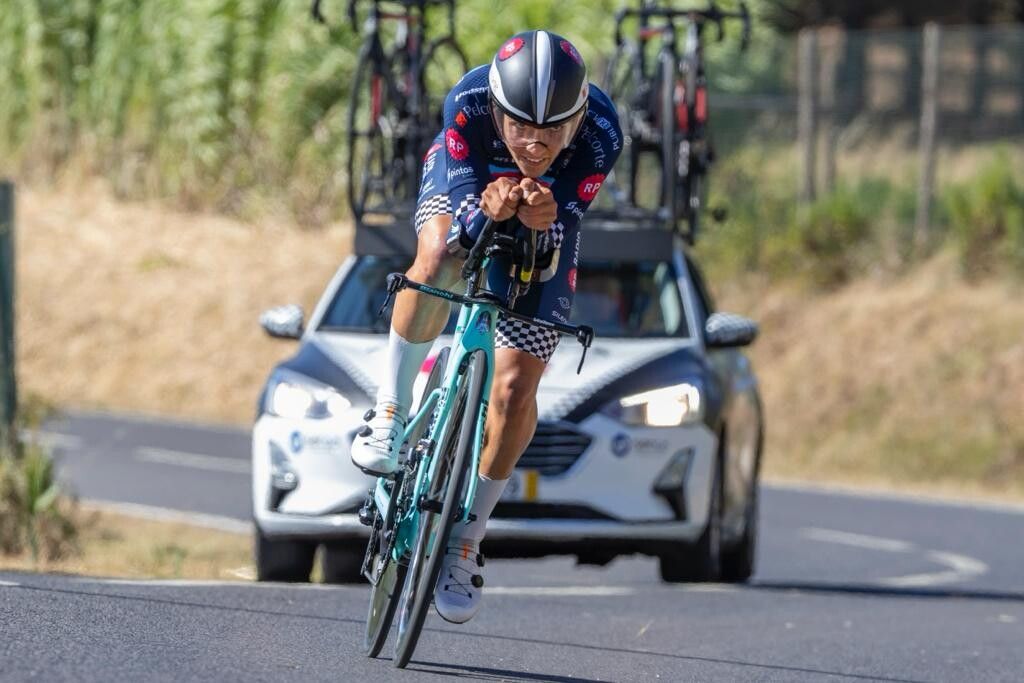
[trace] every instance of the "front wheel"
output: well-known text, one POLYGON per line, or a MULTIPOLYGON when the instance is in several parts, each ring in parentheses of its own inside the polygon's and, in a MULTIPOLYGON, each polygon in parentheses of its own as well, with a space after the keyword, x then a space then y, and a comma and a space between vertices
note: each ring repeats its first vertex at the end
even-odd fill
POLYGON ((659 557, 659 569, 662 580, 670 583, 693 582, 712 582, 720 579, 721 567, 721 557, 722 487, 720 458, 716 458, 712 474, 707 526, 695 545, 679 545, 665 551, 659 557))
POLYGON ((402 598, 394 663, 396 667, 405 668, 414 652, 434 591, 451 531, 462 512, 463 491, 476 440, 481 435, 477 433, 477 425, 483 398, 483 389, 486 376, 486 357, 479 350, 471 358, 466 369, 466 376, 454 401, 454 408, 446 424, 452 427, 437 448, 426 503, 431 506, 444 501, 436 512, 432 507, 423 507, 419 514, 417 537, 413 550, 402 598))
POLYGON ((392 152, 385 128, 393 113, 390 100, 391 88, 386 72, 381 68, 379 58, 374 51, 372 44, 368 44, 359 55, 352 88, 348 119, 348 154, 347 163, 349 204, 354 217, 358 223, 374 200, 382 204, 387 198, 387 177, 392 164, 392 152))
MULTIPOLYGON (((386 641, 404 584, 408 565, 390 558, 391 548, 383 543, 383 532, 395 533, 396 512, 401 501, 393 500, 387 518, 375 520, 370 540, 372 556, 369 565, 369 572, 378 579, 371 589, 370 604, 364 636, 364 650, 369 657, 376 657, 386 641)), ((428 396, 438 387, 445 374, 450 348, 445 346, 436 358, 423 390, 419 403, 419 410, 423 409, 428 396)), ((428 426, 428 420, 423 419, 409 435, 407 449, 413 449, 428 426)), ((404 476, 398 475, 392 489, 392 495, 398 498, 407 487, 403 487, 404 476)))

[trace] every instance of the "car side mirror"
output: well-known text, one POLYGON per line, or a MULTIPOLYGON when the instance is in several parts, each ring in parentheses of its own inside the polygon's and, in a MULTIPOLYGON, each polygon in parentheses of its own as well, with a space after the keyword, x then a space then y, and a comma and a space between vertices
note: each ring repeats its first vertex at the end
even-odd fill
POLYGON ((272 337, 290 339, 300 339, 304 329, 304 311, 300 305, 290 304, 267 309, 260 315, 260 323, 264 330, 272 337))
POLYGON ((705 343, 708 348, 730 348, 747 346, 754 341, 758 333, 758 326, 754 321, 739 315, 728 313, 713 313, 707 320, 705 327, 705 343))

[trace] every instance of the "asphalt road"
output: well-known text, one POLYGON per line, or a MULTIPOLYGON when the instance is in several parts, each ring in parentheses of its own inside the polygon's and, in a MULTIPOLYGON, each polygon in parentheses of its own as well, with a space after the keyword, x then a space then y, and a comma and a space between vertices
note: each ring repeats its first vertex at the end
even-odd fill
MULTIPOLYGON (((1024 508, 982 507, 766 486, 762 501, 762 530, 757 575, 749 586, 669 586, 659 583, 654 560, 623 557, 605 568, 575 567, 570 559, 490 562, 485 607, 471 623, 457 628, 432 615, 409 671, 397 673, 386 659, 368 660, 359 653, 367 588, 344 587, 136 582, 0 573, 0 680, 217 680, 386 681, 456 679, 525 681, 788 681, 793 680, 1024 681, 1024 508)), ((47 426, 41 437, 56 449, 64 475, 82 497, 205 513, 225 522, 248 520, 248 439, 243 431, 78 414, 47 426)))

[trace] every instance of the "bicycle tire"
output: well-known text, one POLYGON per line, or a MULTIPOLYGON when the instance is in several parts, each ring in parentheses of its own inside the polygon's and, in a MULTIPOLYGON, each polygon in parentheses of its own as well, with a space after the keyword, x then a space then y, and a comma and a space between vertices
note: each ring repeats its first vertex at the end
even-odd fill
POLYGON ((420 66, 419 81, 424 102, 424 106, 421 115, 421 126, 432 132, 440 129, 443 125, 443 105, 445 98, 454 85, 469 71, 469 61, 464 52, 452 36, 446 36, 429 42, 420 66), (437 57, 440 50, 447 48, 452 50, 457 60, 456 66, 435 75, 428 74, 428 69, 431 64, 445 62, 437 57), (451 74, 457 74, 453 79, 451 74))
POLYGON ((661 110, 662 206, 667 212, 666 219, 669 229, 676 231, 678 219, 678 209, 676 201, 677 176, 677 158, 675 102, 675 83, 676 77, 675 56, 669 51, 663 51, 659 54, 662 81, 660 90, 661 110))
POLYGON ((455 445, 447 472, 442 471, 446 458, 445 450, 439 450, 441 457, 437 459, 438 474, 432 482, 432 495, 441 493, 439 487, 443 485, 444 501, 440 513, 421 512, 419 529, 402 596, 402 610, 399 616, 399 632, 393 663, 398 668, 404 668, 412 657, 430 605, 449 537, 458 513, 473 446, 486 373, 486 358, 481 350, 471 354, 462 386, 466 388, 464 400, 455 406, 460 411, 451 415, 458 420, 458 430, 452 432, 446 441, 455 445), (433 552, 426 555, 433 534, 433 552))
POLYGON ((634 207, 637 203, 636 181, 638 160, 639 140, 634 138, 632 119, 636 102, 636 91, 641 80, 636 46, 624 42, 615 52, 608 63, 603 83, 609 97, 616 107, 625 145, 629 146, 629 154, 622 154, 619 161, 609 174, 607 182, 616 205, 626 203, 634 207), (625 179, 625 184, 618 179, 620 175, 625 179))
POLYGON ((381 201, 386 199, 381 191, 373 188, 375 184, 386 189, 385 174, 390 165, 387 155, 388 150, 380 124, 380 118, 388 107, 386 100, 389 96, 391 88, 384 71, 377 68, 378 61, 373 41, 364 43, 357 60, 348 115, 347 142, 348 201, 354 218, 359 222, 365 213, 368 201, 375 194, 381 194, 381 201), (375 96, 380 100, 375 105, 373 101, 375 96), (368 95, 364 103, 361 98, 368 95))
MULTIPOLYGON (((371 564, 371 572, 377 573, 380 562, 389 562, 377 584, 371 587, 370 601, 364 638, 364 651, 368 657, 376 657, 386 642, 404 583, 407 569, 406 565, 385 557, 378 551, 371 564)), ((420 399, 420 407, 429 394, 439 386, 446 369, 450 348, 445 346, 438 355, 429 374, 420 399)), ((425 419, 410 433, 407 448, 413 448, 429 425, 425 419)), ((401 479, 395 489, 400 489, 401 479)), ((386 519, 383 526, 389 526, 386 519)))

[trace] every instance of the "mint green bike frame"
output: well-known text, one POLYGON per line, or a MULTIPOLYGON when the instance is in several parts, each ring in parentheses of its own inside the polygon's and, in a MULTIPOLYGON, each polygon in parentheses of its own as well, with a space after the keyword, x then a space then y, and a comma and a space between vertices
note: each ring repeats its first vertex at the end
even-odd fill
MULTIPOLYGON (((423 421, 427 420, 438 410, 430 437, 432 444, 417 467, 415 484, 412 489, 412 501, 418 501, 429 491, 435 471, 435 457, 447 440, 458 437, 451 432, 459 426, 451 422, 454 399, 458 394, 459 383, 469 380, 464 365, 477 350, 484 353, 486 368, 481 403, 477 406, 466 406, 466 410, 476 410, 477 414, 467 492, 462 503, 461 523, 469 522, 469 512, 476 493, 478 472, 489 396, 493 378, 494 358, 494 335, 499 309, 494 304, 474 303, 461 308, 444 377, 440 385, 425 396, 417 413, 408 423, 402 441, 409 437, 423 421)), ((398 532, 392 548, 391 561, 399 561, 412 548, 418 527, 420 510, 414 503, 396 521, 398 532)), ((387 518, 388 508, 394 501, 385 487, 385 478, 378 478, 374 493, 374 500, 382 518, 387 518)), ((420 285, 421 291, 446 299, 452 299, 452 293, 420 285)), ((409 443, 408 447, 410 454, 417 444, 409 443)))

